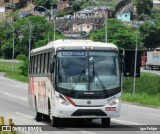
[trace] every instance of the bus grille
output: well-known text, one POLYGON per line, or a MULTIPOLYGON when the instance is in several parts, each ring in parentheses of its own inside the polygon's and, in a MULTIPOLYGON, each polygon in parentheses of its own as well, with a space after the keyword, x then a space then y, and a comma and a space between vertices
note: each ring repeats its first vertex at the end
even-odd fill
POLYGON ((107 114, 101 110, 99 109, 80 109, 76 111, 70 116, 107 116, 107 114))

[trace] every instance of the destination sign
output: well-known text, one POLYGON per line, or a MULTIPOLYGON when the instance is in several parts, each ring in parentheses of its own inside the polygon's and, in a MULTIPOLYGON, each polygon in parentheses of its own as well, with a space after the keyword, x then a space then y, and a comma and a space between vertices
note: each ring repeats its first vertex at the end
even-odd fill
POLYGON ((62 52, 62 56, 85 56, 85 52, 79 51, 65 51, 67 52, 62 52))

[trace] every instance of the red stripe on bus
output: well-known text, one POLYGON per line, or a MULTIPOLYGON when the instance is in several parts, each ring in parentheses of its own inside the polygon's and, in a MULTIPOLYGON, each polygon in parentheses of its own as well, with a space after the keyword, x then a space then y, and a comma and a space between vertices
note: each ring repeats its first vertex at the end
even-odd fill
POLYGON ((74 106, 76 105, 73 101, 72 99, 67 96, 64 97, 74 106))

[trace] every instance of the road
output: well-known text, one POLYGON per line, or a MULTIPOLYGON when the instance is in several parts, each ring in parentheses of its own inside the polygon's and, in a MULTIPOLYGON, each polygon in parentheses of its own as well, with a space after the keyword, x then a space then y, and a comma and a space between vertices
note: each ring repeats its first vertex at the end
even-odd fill
POLYGON ((142 69, 141 67, 141 72, 152 73, 153 74, 160 75, 160 70, 150 70, 142 69))
MULTIPOLYGON (((83 123, 78 121, 71 122, 73 121, 68 120, 61 124, 63 126, 55 128, 50 126, 50 122, 46 122, 44 121, 40 122, 36 122, 34 119, 34 113, 30 108, 28 104, 27 93, 27 85, 26 83, 18 82, 14 80, 11 80, 2 76, 2 73, 0 73, 0 116, 4 116, 5 118, 5 122, 7 123, 8 118, 12 118, 14 123, 17 125, 46 125, 45 127, 50 130, 53 130, 50 132, 44 132, 47 133, 62 133, 62 130, 65 134, 69 133, 88 134, 98 134, 100 133, 105 134, 107 130, 107 134, 112 133, 116 133, 121 134, 128 133, 124 128, 128 128, 129 130, 137 126, 134 125, 138 125, 159 125, 158 128, 160 131, 160 109, 156 108, 146 107, 127 104, 122 104, 121 114, 121 118, 115 118, 111 120, 111 127, 109 128, 105 128, 101 127, 101 123, 99 119, 92 121, 94 122, 87 122, 83 123), (120 130, 118 131, 112 131, 114 130, 120 130)), ((136 129, 138 131, 134 131, 128 132, 131 133, 152 133, 150 132, 143 132, 139 131, 136 129)), ((158 134, 158 132, 153 132, 154 134, 156 133, 158 134)), ((140 126, 139 127, 138 129, 140 129, 140 126)))

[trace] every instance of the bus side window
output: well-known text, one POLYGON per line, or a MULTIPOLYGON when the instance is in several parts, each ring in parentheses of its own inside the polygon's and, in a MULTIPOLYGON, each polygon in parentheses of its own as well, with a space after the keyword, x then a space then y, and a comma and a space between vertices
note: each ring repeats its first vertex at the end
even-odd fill
POLYGON ((40 72, 40 55, 38 55, 38 75, 40 72))
POLYGON ((49 73, 50 67, 50 52, 48 53, 47 66, 47 73, 49 73))
POLYGON ((43 74, 45 74, 46 61, 46 53, 44 53, 43 56, 43 74))
POLYGON ((39 63, 40 61, 39 65, 40 63, 39 68, 39 74, 43 73, 42 72, 42 54, 40 54, 40 56, 39 63))
POLYGON ((34 56, 34 74, 36 74, 36 56, 34 56))
POLYGON ((47 74, 47 70, 48 64, 47 65, 48 61, 48 53, 46 53, 45 62, 45 74, 47 74))
POLYGON ((38 54, 36 57, 36 75, 38 72, 38 54))

